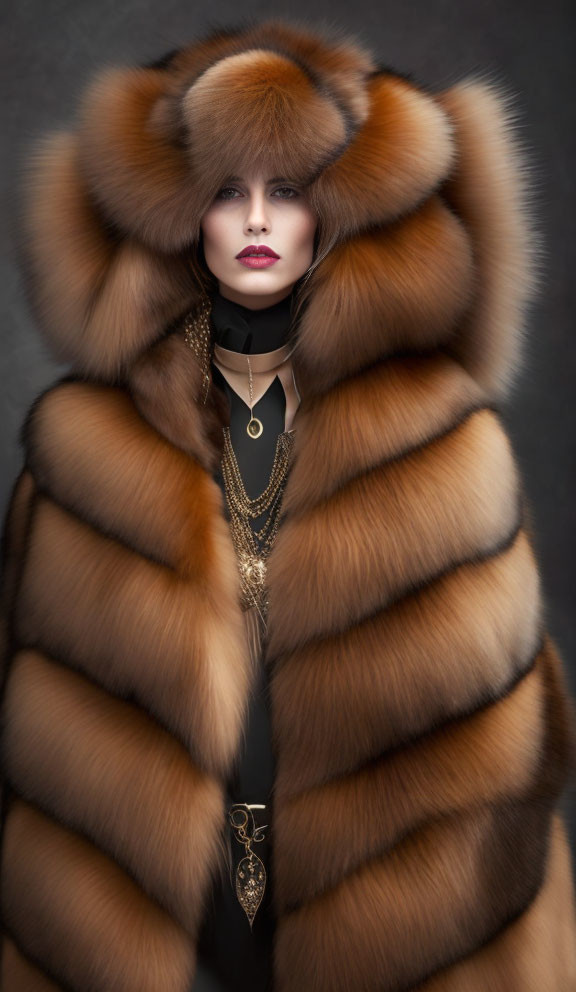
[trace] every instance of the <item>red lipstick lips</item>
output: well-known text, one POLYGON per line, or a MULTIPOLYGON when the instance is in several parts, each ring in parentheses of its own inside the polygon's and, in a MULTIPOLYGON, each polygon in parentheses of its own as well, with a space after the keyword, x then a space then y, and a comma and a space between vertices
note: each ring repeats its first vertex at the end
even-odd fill
POLYGON ((279 255, 266 245, 249 245, 237 254, 236 258, 240 258, 255 254, 260 255, 264 255, 276 259, 280 257, 279 255))
POLYGON ((276 263, 280 256, 266 245, 250 245, 243 249, 236 257, 243 266, 254 268, 261 268, 268 267, 276 263))

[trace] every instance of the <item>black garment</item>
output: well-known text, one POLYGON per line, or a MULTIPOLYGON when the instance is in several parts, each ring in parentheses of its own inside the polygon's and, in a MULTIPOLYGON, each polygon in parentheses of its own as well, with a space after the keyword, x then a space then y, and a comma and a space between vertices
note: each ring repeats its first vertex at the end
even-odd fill
MULTIPOLYGON (((272 988, 272 944, 275 925, 271 905, 272 881, 270 870, 270 858, 273 829, 272 793, 274 774, 267 679, 263 664, 259 670, 258 682, 252 695, 240 755, 227 786, 227 807, 237 802, 266 804, 266 809, 253 811, 257 825, 268 824, 265 840, 251 846, 264 863, 267 874, 266 889, 251 930, 246 916, 237 899, 233 886, 235 866, 245 852, 228 826, 228 833, 233 863, 232 876, 215 882, 198 942, 198 970, 192 992, 223 992, 234 991, 267 992, 272 988)), ((211 369, 214 381, 223 389, 230 403, 230 427, 231 439, 247 494, 252 498, 260 494, 268 483, 274 459, 278 434, 284 431, 286 400, 282 384, 277 375, 252 412, 263 421, 264 429, 259 438, 250 438, 245 428, 250 418, 250 409, 230 386, 217 367, 213 363, 211 369)), ((216 294, 212 296, 212 322, 215 339, 222 347, 243 353, 255 354, 275 350, 285 343, 294 324, 292 319, 294 299, 293 292, 278 303, 262 310, 252 310, 216 294)), ((265 514, 251 523, 254 529, 261 527, 265 519, 265 514)), ((219 472, 215 477, 224 492, 223 476, 219 472)))

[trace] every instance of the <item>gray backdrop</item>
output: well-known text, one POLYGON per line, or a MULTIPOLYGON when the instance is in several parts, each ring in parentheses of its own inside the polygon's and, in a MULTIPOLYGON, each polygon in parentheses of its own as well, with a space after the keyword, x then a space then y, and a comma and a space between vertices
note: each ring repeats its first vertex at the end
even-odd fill
MULTIPOLYGON (((25 413, 36 395, 67 370, 50 359, 28 313, 14 256, 18 177, 31 140, 40 132, 70 122, 78 94, 102 63, 151 61, 209 27, 237 23, 243 18, 276 15, 313 17, 315 21, 343 25, 376 52, 378 59, 434 87, 445 87, 474 72, 488 73, 516 94, 520 133, 528 149, 537 191, 537 221, 545 242, 543 289, 528 318, 525 371, 503 412, 521 469, 532 510, 550 630, 562 654, 570 690, 576 694, 576 631, 575 604, 576 556, 573 499, 576 350, 573 339, 576 275, 574 244, 574 162, 576 158, 574 118, 575 66, 574 13, 563 0, 527 4, 519 0, 467 0, 415 0, 404 2, 357 0, 353 5, 322 2, 267 5, 248 0, 242 3, 141 0, 118 3, 104 0, 21 0, 5 4, 1 34, 5 45, 0 66, 6 155, 2 164, 3 223, 0 229, 2 246, 1 361, 1 457, 0 508, 4 514, 9 494, 23 459, 17 439, 25 413)), ((576 797, 568 794, 565 804, 576 852, 576 797)))

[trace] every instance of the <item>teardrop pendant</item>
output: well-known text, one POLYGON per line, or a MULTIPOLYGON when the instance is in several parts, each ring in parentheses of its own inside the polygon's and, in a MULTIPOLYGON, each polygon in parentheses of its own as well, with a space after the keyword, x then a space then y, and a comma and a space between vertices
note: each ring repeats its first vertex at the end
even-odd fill
POLYGON ((262 434, 263 430, 263 426, 261 421, 257 418, 252 416, 250 420, 247 425, 247 431, 248 435, 252 438, 257 438, 262 434))
POLYGON ((236 869, 236 891, 237 897, 247 917, 251 928, 257 911, 261 903, 264 894, 266 883, 266 872, 264 864, 254 852, 250 851, 249 855, 241 859, 236 869))
POLYGON ((262 901, 266 884, 266 872, 264 864, 251 848, 251 844, 263 842, 265 838, 264 831, 268 825, 256 826, 252 809, 266 809, 266 804, 254 804, 236 803, 228 810, 228 817, 238 840, 245 847, 245 854, 236 867, 235 889, 238 900, 248 919, 251 930, 255 915, 262 901))

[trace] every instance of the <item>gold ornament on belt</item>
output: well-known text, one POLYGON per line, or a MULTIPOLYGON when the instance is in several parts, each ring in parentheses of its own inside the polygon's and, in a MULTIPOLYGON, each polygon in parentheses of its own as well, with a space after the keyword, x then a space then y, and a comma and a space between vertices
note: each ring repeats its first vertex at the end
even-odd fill
POLYGON ((257 911, 262 901, 265 890, 267 876, 264 864, 251 848, 252 843, 262 842, 266 837, 262 832, 269 824, 256 827, 252 809, 266 809, 265 805, 255 804, 235 803, 230 809, 228 813, 229 820, 235 833, 236 839, 245 847, 245 855, 239 862, 236 869, 235 888, 238 900, 247 916, 251 929, 257 911))

